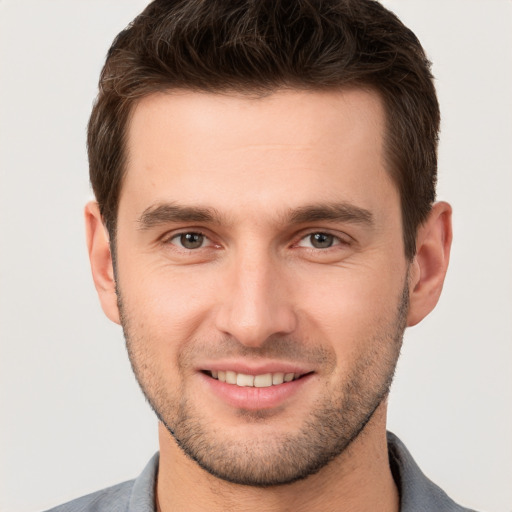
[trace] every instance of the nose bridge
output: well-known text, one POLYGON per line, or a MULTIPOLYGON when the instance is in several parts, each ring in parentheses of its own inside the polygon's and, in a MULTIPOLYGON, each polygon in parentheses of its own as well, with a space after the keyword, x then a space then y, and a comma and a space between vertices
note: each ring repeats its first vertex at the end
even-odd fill
POLYGON ((249 244, 234 253, 230 263, 226 284, 218 317, 218 328, 247 346, 258 346, 262 344, 272 335, 290 333, 295 327, 295 318, 291 298, 286 292, 286 276, 275 254, 267 248, 259 247, 254 244, 249 244))

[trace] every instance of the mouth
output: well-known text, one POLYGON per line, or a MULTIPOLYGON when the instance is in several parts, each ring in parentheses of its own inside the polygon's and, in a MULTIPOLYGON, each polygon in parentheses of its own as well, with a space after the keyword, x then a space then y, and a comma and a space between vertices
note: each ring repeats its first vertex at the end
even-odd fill
POLYGON ((197 373, 206 393, 211 393, 225 404, 238 410, 252 411, 263 410, 277 410, 304 397, 304 392, 318 379, 315 379, 316 373, 313 369, 288 362, 270 361, 260 364, 241 361, 217 361, 210 363, 206 363, 197 373))
POLYGON ((240 387, 246 387, 265 388, 277 386, 297 380, 311 374, 313 372, 305 373, 286 373, 282 372, 266 373, 255 375, 246 374, 228 370, 202 370, 204 374, 223 383, 234 385, 240 387))

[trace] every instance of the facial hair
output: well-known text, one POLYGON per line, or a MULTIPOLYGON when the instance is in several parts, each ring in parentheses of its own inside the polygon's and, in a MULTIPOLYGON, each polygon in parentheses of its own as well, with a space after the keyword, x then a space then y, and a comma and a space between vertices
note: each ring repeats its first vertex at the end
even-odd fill
MULTIPOLYGON (((212 426, 208 417, 200 411, 188 393, 183 378, 178 389, 167 389, 147 348, 149 340, 134 331, 131 320, 118 289, 118 304, 129 357, 134 373, 149 404, 185 454, 211 475, 232 483, 250 486, 267 487, 288 484, 307 477, 317 472, 343 453, 362 432, 379 406, 388 396, 400 351, 405 328, 409 302, 408 280, 406 275, 405 284, 394 317, 368 340, 361 340, 365 348, 337 385, 330 388, 315 402, 300 426, 295 432, 248 438, 242 440, 234 439, 212 426)), ((327 375, 335 370, 337 361, 333 349, 286 337, 270 337, 261 347, 246 347, 230 337, 216 342, 196 340, 188 344, 179 357, 178 371, 183 374, 197 355, 210 358, 230 356, 305 362, 321 365, 327 375)), ((241 411, 238 415, 247 422, 264 424, 273 415, 272 411, 241 411)))

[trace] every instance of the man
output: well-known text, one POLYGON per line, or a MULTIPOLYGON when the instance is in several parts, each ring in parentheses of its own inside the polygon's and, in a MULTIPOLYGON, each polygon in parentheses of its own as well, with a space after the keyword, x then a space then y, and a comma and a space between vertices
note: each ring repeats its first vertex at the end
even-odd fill
POLYGON ((159 421, 160 451, 137 479, 63 505, 54 510, 192 511, 197 510, 380 510, 384 511, 463 510, 423 475, 402 443, 386 430, 387 398, 406 326, 420 322, 437 304, 448 264, 451 239, 451 209, 447 203, 434 203, 439 111, 428 62, 416 37, 392 14, 375 1, 172 2, 156 0, 115 40, 102 73, 99 96, 90 119, 88 142, 91 180, 97 201, 86 206, 87 239, 94 281, 106 316, 123 326, 132 368, 159 421))

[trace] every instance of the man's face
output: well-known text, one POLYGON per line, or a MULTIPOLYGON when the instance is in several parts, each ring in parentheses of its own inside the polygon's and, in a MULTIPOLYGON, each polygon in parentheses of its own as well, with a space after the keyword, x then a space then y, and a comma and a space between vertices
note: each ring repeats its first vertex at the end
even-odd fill
POLYGON ((137 105, 128 131, 127 172, 120 197, 117 236, 117 283, 122 321, 133 368, 150 403, 183 450, 209 472, 227 480, 252 485, 270 485, 291 482, 319 470, 351 443, 385 399, 399 352, 407 311, 407 263, 404 256, 399 195, 385 168, 383 150, 384 111, 377 96, 368 92, 352 90, 332 92, 278 92, 263 98, 186 92, 152 95, 137 105))

